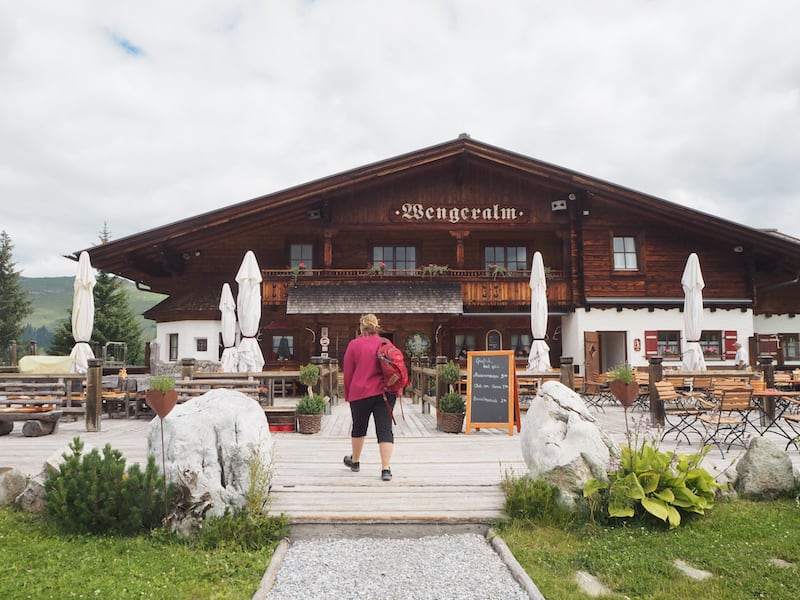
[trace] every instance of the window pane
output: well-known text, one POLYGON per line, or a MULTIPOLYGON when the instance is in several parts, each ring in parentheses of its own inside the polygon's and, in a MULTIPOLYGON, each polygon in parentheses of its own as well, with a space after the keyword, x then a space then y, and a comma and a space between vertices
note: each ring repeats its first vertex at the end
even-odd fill
POLYGON ((302 263, 306 269, 313 269, 313 246, 310 244, 290 244, 290 267, 294 267, 298 266, 302 263))
POLYGON ((638 268, 635 237, 613 237, 613 261, 615 270, 637 270, 638 268))
POLYGON ((455 349, 455 358, 460 359, 465 359, 467 356, 467 352, 475 350, 475 342, 476 338, 475 335, 467 334, 456 334, 454 347, 455 349))
POLYGON ((659 331, 657 335, 657 351, 659 355, 667 358, 674 357, 678 357, 681 355, 680 344, 680 334, 676 331, 659 331))
POLYGON ((285 335, 287 336, 272 336, 272 347, 273 359, 278 360, 289 360, 294 358, 293 336, 285 335))
POLYGON ((699 342, 705 356, 715 358, 722 356, 722 335, 720 331, 707 332, 705 331, 701 333, 699 342))
POLYGON ((372 253, 373 257, 373 263, 383 262, 386 266, 387 274, 413 274, 416 270, 416 248, 412 246, 375 246, 372 253))

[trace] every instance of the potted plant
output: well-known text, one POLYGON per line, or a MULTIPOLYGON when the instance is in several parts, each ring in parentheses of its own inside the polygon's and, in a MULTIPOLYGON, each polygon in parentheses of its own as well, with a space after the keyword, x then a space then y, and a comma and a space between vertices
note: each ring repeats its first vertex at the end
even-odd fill
POLYGON ((461 433, 465 416, 465 401, 462 395, 452 391, 445 394, 440 398, 438 407, 442 414, 442 431, 449 433, 461 433))
POLYGON ((177 402, 177 392, 174 388, 175 384, 175 380, 172 376, 166 375, 158 375, 149 378, 149 389, 147 390, 145 399, 148 406, 162 419, 167 416, 174 407, 177 402))
POLYGON ((611 392, 621 403, 626 410, 632 405, 639 393, 639 386, 635 379, 635 375, 632 366, 626 363, 622 363, 611 369, 608 373, 608 384, 611 392))
POLYGON ((321 429, 322 414, 324 411, 326 400, 322 395, 310 392, 301 398, 296 407, 298 422, 298 433, 308 434, 318 433, 321 429))
POLYGON ((386 264, 383 262, 376 262, 378 263, 371 264, 371 263, 367 265, 368 273, 371 276, 382 276, 386 269, 386 264))
POLYGON ((312 388, 318 383, 320 375, 320 368, 315 364, 311 363, 306 365, 301 365, 298 378, 301 384, 306 386, 306 394, 309 395, 312 393, 312 388))

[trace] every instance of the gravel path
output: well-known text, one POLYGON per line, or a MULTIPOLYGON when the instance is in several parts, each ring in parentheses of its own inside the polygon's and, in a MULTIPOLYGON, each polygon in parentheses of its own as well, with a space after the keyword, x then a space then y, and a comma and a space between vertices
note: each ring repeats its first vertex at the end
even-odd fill
POLYGON ((401 600, 460 600, 472 598, 505 600, 526 599, 537 596, 526 591, 513 577, 511 571, 486 538, 475 533, 441 535, 411 539, 357 538, 299 540, 289 546, 278 569, 273 586, 265 597, 269 600, 316 599, 401 600))

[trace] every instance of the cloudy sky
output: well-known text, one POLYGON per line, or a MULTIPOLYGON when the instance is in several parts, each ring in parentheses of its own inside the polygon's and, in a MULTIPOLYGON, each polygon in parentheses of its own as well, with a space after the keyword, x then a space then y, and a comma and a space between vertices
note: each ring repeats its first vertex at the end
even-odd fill
POLYGON ((756 227, 774 227, 800 238, 800 4, 794 0, 606 0, 602 1, 309 0, 161 2, 0 0, 0 228, 11 236, 15 266, 26 277, 74 275, 77 264, 61 256, 96 243, 105 222, 114 239, 362 165, 454 139, 464 131, 478 140, 756 227))

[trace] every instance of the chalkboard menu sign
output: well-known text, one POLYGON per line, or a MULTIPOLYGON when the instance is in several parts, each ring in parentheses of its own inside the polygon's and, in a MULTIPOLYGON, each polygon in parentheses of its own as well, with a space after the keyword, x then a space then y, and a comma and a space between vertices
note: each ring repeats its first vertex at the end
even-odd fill
POLYGON ((478 351, 467 353, 467 395, 465 432, 470 435, 472 428, 493 427, 507 427, 509 435, 513 435, 513 430, 515 423, 519 431, 520 422, 515 365, 513 351, 478 351))

